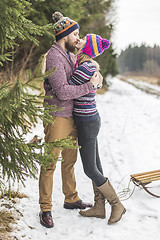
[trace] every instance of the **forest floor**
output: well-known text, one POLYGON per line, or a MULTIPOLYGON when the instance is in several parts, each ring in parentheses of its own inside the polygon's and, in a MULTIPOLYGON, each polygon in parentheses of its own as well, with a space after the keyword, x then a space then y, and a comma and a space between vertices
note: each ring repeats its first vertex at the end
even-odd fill
POLYGON ((130 84, 139 89, 147 93, 152 94, 159 96, 160 96, 160 78, 156 77, 143 76, 127 75, 121 75, 116 77, 120 78, 119 79, 130 84))
POLYGON ((147 76, 135 75, 120 75, 119 78, 124 81, 127 81, 129 79, 133 79, 137 81, 142 81, 147 82, 151 84, 153 84, 160 85, 160 77, 147 76))

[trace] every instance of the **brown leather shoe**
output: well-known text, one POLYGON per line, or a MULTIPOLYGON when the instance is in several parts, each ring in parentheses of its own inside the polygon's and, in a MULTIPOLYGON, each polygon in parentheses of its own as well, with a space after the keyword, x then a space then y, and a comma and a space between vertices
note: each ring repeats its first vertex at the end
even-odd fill
POLYGON ((54 225, 51 213, 50 211, 45 211, 47 212, 40 212, 39 216, 40 218, 40 222, 42 226, 43 224, 43 226, 48 228, 52 228, 54 225))
POLYGON ((70 203, 64 202, 64 208, 67 209, 83 209, 87 208, 92 207, 92 204, 86 203, 84 203, 80 198, 79 200, 73 203, 70 203))

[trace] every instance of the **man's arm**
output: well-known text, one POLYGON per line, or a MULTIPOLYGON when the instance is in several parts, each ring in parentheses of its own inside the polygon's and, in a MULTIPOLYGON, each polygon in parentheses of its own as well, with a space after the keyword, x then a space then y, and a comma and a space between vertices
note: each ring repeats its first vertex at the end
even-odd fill
MULTIPOLYGON (((49 83, 58 99, 63 100, 73 99, 87 94, 92 91, 93 91, 94 87, 93 84, 95 83, 88 82, 82 85, 77 86, 73 85, 69 85, 67 79, 66 73, 65 71, 63 62, 60 61, 59 58, 54 55, 53 59, 51 56, 47 56, 47 63, 46 61, 47 66, 47 70, 50 69, 54 68, 56 65, 56 71, 47 79, 49 79, 49 83)), ((92 81, 95 82, 95 80, 92 81)))

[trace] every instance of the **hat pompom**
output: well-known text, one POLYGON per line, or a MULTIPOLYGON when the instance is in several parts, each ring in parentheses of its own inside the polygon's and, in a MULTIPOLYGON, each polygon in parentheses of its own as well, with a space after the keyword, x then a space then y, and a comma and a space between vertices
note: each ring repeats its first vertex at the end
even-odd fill
POLYGON ((102 39, 102 45, 103 49, 105 49, 109 48, 110 44, 110 41, 106 39, 102 39))
POLYGON ((52 18, 54 22, 55 23, 60 20, 63 16, 63 14, 57 11, 58 12, 55 12, 52 16, 52 18))

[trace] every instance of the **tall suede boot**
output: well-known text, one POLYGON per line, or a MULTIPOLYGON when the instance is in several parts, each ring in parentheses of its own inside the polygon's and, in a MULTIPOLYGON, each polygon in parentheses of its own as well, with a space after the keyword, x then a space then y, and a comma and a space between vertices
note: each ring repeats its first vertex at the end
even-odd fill
POLYGON ((107 199, 111 206, 111 215, 108 221, 108 224, 116 223, 117 222, 121 219, 122 215, 127 211, 121 203, 117 195, 108 179, 104 184, 99 187, 98 188, 105 198, 107 199))
POLYGON ((104 219, 106 217, 105 210, 105 199, 101 192, 99 190, 94 182, 92 182, 93 186, 94 196, 94 206, 90 209, 85 211, 81 211, 78 213, 85 217, 95 217, 104 219))

